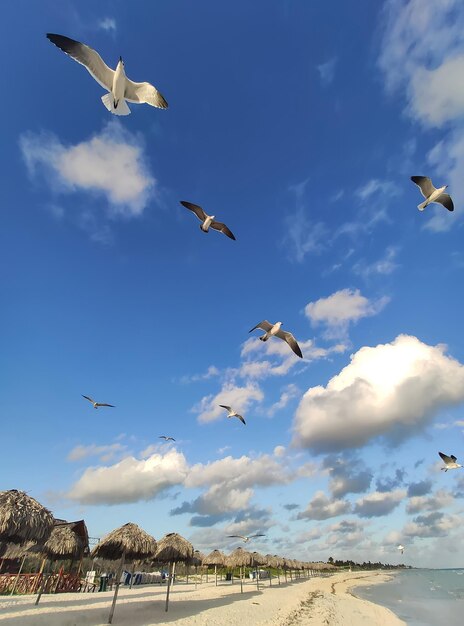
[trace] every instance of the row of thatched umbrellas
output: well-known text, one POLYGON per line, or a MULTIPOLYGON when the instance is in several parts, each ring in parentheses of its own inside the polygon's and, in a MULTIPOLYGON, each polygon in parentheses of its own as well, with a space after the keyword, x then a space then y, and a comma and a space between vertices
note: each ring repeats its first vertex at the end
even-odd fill
MULTIPOLYGON (((152 562, 169 564, 168 582, 166 593, 165 610, 168 611, 170 590, 175 574, 176 563, 182 562, 189 566, 214 566, 217 586, 217 567, 240 568, 240 588, 243 593, 243 575, 245 567, 266 567, 284 571, 286 579, 288 570, 319 570, 322 564, 305 563, 272 555, 263 556, 256 552, 251 553, 239 547, 227 556, 218 550, 214 550, 206 556, 194 550, 192 544, 176 533, 169 533, 158 542, 151 536, 135 524, 128 523, 110 533, 95 547, 90 556, 94 558, 101 558, 118 562, 114 594, 109 616, 108 623, 112 622, 124 564, 128 562, 148 560, 152 562)), ((46 559, 66 559, 80 557, 86 547, 74 531, 66 525, 57 525, 51 512, 25 493, 15 490, 0 492, 0 551, 10 544, 20 546, 23 552, 32 551, 41 553, 45 556, 40 573, 42 572, 46 559)), ((45 585, 45 577, 42 577, 42 583, 36 602, 38 603, 45 585)), ((256 570, 256 582, 259 590, 259 572, 256 570)), ((271 585, 273 579, 269 571, 271 585)), ((324 569, 331 567, 323 564, 324 569)))

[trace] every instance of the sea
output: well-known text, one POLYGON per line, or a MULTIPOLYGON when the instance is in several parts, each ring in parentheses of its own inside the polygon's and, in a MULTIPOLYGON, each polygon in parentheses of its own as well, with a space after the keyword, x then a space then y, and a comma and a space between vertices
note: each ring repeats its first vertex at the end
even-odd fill
POLYGON ((464 626, 464 568, 457 569, 426 569, 398 570, 394 572, 391 580, 385 583, 362 587, 357 587, 351 592, 356 596, 386 607, 392 611, 409 626, 436 626, 444 624, 448 626, 464 626))

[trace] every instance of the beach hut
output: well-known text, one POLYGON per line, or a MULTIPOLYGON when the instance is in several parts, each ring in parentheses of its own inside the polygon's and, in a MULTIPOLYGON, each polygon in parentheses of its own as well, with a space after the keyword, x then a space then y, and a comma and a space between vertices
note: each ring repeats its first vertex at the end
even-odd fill
POLYGON ((99 542, 92 552, 90 557, 94 558, 96 557, 114 561, 119 559, 119 563, 116 576, 115 590, 108 620, 108 623, 112 623, 124 562, 151 557, 155 554, 157 547, 155 539, 134 523, 128 523, 111 532, 99 542))
MULTIPOLYGON (((239 547, 226 557, 226 565, 234 570, 236 567, 240 567, 240 579, 241 593, 243 593, 243 568, 252 565, 252 557, 250 553, 242 548, 239 547)), ((233 577, 233 570, 232 572, 232 579, 233 577)))
POLYGON ((54 519, 52 513, 33 498, 28 496, 24 491, 12 490, 0 492, 0 542, 20 544, 30 541, 37 543, 44 543, 49 537, 54 525, 54 519))
POLYGON ((155 560, 162 563, 168 563, 169 567, 168 580, 165 607, 165 611, 168 612, 170 588, 175 574, 175 567, 177 562, 187 562, 193 558, 194 549, 191 543, 177 533, 169 533, 162 538, 158 543, 158 547, 155 556, 155 560))
MULTIPOLYGON (((45 561, 43 565, 45 566, 46 559, 52 561, 57 560, 76 559, 81 557, 84 552, 85 547, 81 539, 69 526, 64 525, 60 525, 55 527, 47 541, 41 546, 37 546, 37 551, 41 552, 45 557, 45 561)), ((38 604, 46 584, 47 579, 44 574, 42 582, 35 604, 38 604)), ((55 588, 55 593, 59 585, 60 577, 58 576, 55 588)))
POLYGON ((203 559, 203 565, 210 566, 214 566, 215 570, 215 584, 217 587, 217 567, 224 567, 226 558, 224 554, 220 550, 215 549, 208 555, 203 559))

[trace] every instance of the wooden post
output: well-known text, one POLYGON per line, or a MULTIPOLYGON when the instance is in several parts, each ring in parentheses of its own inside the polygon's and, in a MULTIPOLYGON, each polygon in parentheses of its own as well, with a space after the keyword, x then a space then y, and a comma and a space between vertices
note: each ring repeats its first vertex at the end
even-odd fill
POLYGON ((125 560, 125 553, 123 552, 117 572, 116 577, 115 590, 111 607, 108 620, 108 624, 112 623, 116 602, 120 584, 120 580, 125 560))
POLYGON ((38 605, 39 602, 49 576, 46 576, 43 570, 45 569, 45 565, 47 561, 47 558, 44 558, 40 571, 42 575, 42 579, 40 589, 37 598, 34 605, 38 605))
POLYGON ((258 566, 255 567, 256 581, 257 585, 257 589, 259 592, 259 573, 258 566))
POLYGON ((216 587, 218 583, 217 582, 217 565, 215 565, 215 585, 216 587))
POLYGON ((240 579, 241 589, 241 593, 243 593, 243 581, 242 570, 243 566, 240 566, 240 579))
POLYGON ((18 581, 23 568, 24 563, 26 556, 24 553, 19 570, 14 582, 10 595, 13 595, 16 588, 17 584, 18 581))
POLYGON ((170 589, 171 583, 171 578, 173 578, 175 574, 175 567, 176 563, 174 561, 173 565, 170 561, 169 565, 168 582, 168 583, 165 606, 165 612, 169 611, 168 610, 169 602, 170 589))
POLYGON ((270 586, 272 586, 272 578, 271 569, 269 568, 268 572, 269 574, 270 586))
POLYGON ((134 560, 131 573, 130 588, 131 589, 132 589, 134 577, 135 567, 136 564, 134 560))

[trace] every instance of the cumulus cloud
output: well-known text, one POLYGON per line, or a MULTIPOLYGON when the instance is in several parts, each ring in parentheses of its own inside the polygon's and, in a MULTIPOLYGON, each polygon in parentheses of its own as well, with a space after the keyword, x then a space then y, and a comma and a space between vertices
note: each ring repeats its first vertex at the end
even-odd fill
POLYGON ((91 444, 87 446, 81 445, 75 446, 69 453, 67 457, 67 461, 79 461, 87 457, 98 456, 102 462, 109 462, 115 455, 123 453, 126 450, 126 446, 119 443, 113 443, 115 444, 101 445, 91 444))
POLYGON ((441 408, 461 403, 464 399, 464 367, 456 360, 446 354, 446 345, 429 346, 413 336, 400 335, 392 343, 362 348, 351 357, 351 362, 337 375, 330 379, 326 387, 320 386, 310 388, 304 395, 295 414, 293 445, 307 448, 319 453, 361 447, 374 438, 384 436, 396 442, 422 430, 441 408))
POLYGON ((205 396, 201 400, 191 411, 198 413, 198 423, 206 423, 219 420, 225 417, 224 409, 218 405, 225 405, 232 406, 234 410, 244 415, 245 419, 248 408, 254 403, 258 403, 262 402, 264 395, 259 386, 251 382, 243 386, 237 386, 232 383, 226 382, 221 389, 215 396, 211 395, 205 396))
POLYGON ((318 491, 314 495, 312 499, 305 510, 297 514, 296 519, 323 520, 341 515, 350 512, 351 506, 349 502, 345 500, 334 499, 334 500, 329 499, 322 491, 318 491))
POLYGON ((387 515, 393 511, 400 503, 407 493, 403 490, 398 490, 393 492, 374 492, 357 501, 355 504, 353 512, 361 517, 369 518, 383 516, 387 515))
POLYGON ((370 486, 373 475, 371 471, 367 469, 360 460, 350 457, 349 458, 335 457, 331 455, 324 460, 323 464, 323 468, 329 469, 330 477, 329 487, 334 498, 339 498, 351 493, 364 493, 370 486))
POLYGON ((432 496, 428 497, 424 495, 418 495, 411 498, 406 508, 406 512, 409 514, 414 514, 429 511, 435 511, 449 506, 453 501, 453 495, 446 490, 442 489, 435 492, 432 496))
POLYGON ((448 514, 436 511, 425 515, 419 515, 404 527, 403 532, 404 536, 425 538, 436 537, 444 537, 448 535, 451 530, 462 525, 462 520, 460 516, 448 514))
POLYGON ((249 506, 253 491, 251 488, 245 489, 224 489, 224 485, 222 483, 212 486, 203 494, 190 503, 185 501, 181 506, 171 510, 171 515, 178 515, 184 513, 196 513, 203 516, 217 516, 214 522, 215 524, 219 518, 221 519, 226 515, 239 511, 249 506))
MULTIPOLYGON (((406 473, 404 469, 395 469, 395 476, 383 478, 379 476, 376 481, 376 490, 380 492, 387 492, 392 491, 398 487, 403 485, 406 473)), ((414 468, 417 468, 416 464, 414 468)))
POLYGON ((407 491, 407 496, 409 497, 422 496, 426 495, 430 493, 432 489, 432 481, 427 479, 425 480, 414 483, 409 484, 407 491))
POLYGON ((52 189, 56 193, 86 192, 106 199, 111 216, 135 217, 142 214, 156 186, 156 181, 149 172, 143 142, 140 137, 131 133, 117 121, 110 121, 103 130, 86 141, 73 145, 66 145, 51 133, 24 133, 19 140, 21 151, 29 173, 33 177, 40 171, 52 189))
POLYGON ((344 336, 347 332, 349 325, 358 321, 363 318, 378 314, 385 306, 389 301, 389 297, 382 297, 375 301, 371 301, 361 294, 360 290, 342 289, 325 298, 321 298, 316 301, 308 303, 305 308, 305 314, 313 325, 323 324, 327 326, 326 336, 334 337, 339 336, 344 336))
POLYGON ((156 453, 145 459, 137 459, 131 456, 125 458, 111 466, 93 467, 88 468, 70 490, 67 495, 71 499, 83 504, 116 504, 134 502, 153 499, 163 491, 174 485, 179 485, 183 483, 188 473, 188 465, 183 454, 172 449, 164 454, 156 453))

